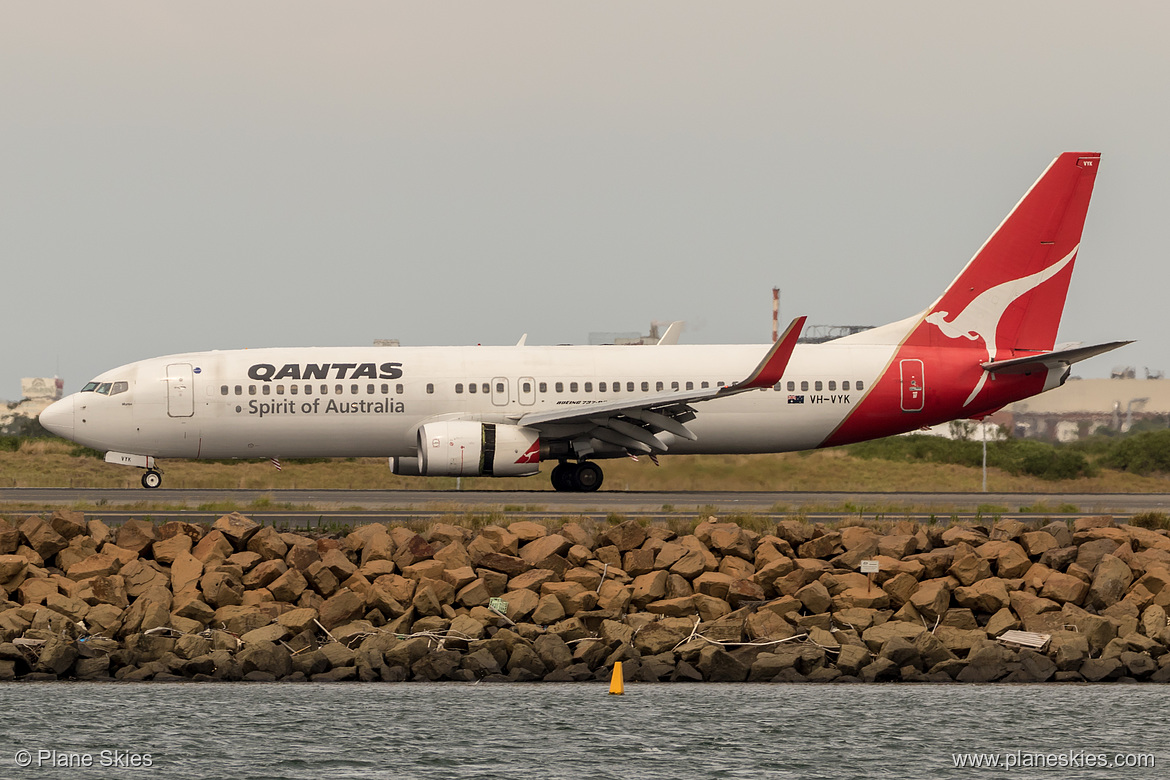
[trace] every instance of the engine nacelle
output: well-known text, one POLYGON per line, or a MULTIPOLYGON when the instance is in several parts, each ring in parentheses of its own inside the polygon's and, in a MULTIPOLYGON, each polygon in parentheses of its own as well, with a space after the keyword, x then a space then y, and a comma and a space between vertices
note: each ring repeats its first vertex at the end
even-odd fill
POLYGON ((418 457, 389 457, 389 468, 393 474, 405 476, 422 476, 418 457))
MULTIPOLYGON (((535 429, 512 425, 466 421, 442 421, 424 424, 419 431, 417 467, 419 474, 426 476, 525 476, 538 473, 541 453, 539 434, 535 429)), ((411 467, 405 463, 398 463, 399 467, 411 467)))

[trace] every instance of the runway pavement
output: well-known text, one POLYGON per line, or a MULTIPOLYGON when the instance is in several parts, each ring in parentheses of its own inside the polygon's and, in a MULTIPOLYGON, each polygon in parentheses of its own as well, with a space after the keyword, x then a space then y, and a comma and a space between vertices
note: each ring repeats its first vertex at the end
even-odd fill
POLYGON ((247 511, 304 509, 331 512, 342 511, 394 515, 403 512, 438 514, 446 512, 483 511, 533 512, 545 515, 600 514, 674 514, 705 511, 720 513, 786 514, 797 512, 846 514, 917 513, 1010 514, 1034 512, 1093 514, 1108 513, 1127 514, 1146 511, 1170 511, 1170 494, 919 493, 789 492, 768 491, 754 492, 634 492, 560 493, 548 491, 241 490, 35 488, 0 488, 0 512, 5 504, 28 508, 70 506, 138 510, 203 510, 212 514, 229 505, 247 511))

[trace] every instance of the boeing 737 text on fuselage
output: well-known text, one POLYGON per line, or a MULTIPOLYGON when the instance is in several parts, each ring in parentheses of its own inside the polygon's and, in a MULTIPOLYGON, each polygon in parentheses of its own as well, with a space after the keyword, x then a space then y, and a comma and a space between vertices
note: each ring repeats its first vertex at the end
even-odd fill
POLYGON ((797 318, 773 345, 554 346, 462 347, 272 348, 179 354, 132 363, 104 373, 41 413, 41 425, 57 435, 106 452, 106 461, 145 469, 141 483, 153 489, 163 481, 157 458, 201 459, 386 456, 395 474, 430 476, 520 476, 536 474, 542 462, 554 461, 551 480, 557 490, 595 491, 602 483, 601 459, 671 453, 766 453, 825 447, 887 436, 962 418, 982 418, 1010 403, 1062 385, 1072 364, 1129 342, 1056 348, 1055 340, 1101 155, 1067 152, 1056 158, 936 302, 913 317, 819 345, 796 345, 805 318, 797 318))

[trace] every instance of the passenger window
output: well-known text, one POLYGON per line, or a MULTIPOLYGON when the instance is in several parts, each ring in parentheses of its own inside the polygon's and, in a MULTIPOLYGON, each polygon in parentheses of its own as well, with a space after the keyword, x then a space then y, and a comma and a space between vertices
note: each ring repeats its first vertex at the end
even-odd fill
POLYGON ((532 392, 532 386, 531 382, 526 381, 522 383, 522 392, 526 394, 532 392))
POLYGON ((351 394, 355 394, 354 395, 358 394, 359 390, 359 386, 355 383, 356 384, 351 384, 350 390, 351 394))
POLYGON ((128 391, 128 382, 122 381, 113 383, 110 394, 113 395, 128 391))
POLYGON ((563 383, 561 382, 555 382, 555 393, 562 393, 564 388, 563 383))
MULTIPOLYGON (((226 385, 221 385, 221 395, 227 396, 229 393, 229 387, 226 385)), ((98 391, 99 393, 102 392, 102 388, 99 386, 98 391)), ((108 384, 103 386, 108 389, 108 384)))
POLYGON ((626 384, 626 388, 627 392, 634 392, 635 388, 635 386, 634 382, 627 382, 626 384))
POLYGON ((694 385, 693 381, 687 381, 685 387, 686 390, 690 391, 694 389, 694 385))
POLYGON ((271 395, 271 385, 266 384, 262 386, 262 395, 271 395))
POLYGON ((719 380, 716 384, 717 384, 717 387, 722 387, 726 386, 725 382, 723 380, 719 380))
POLYGON ((658 381, 655 385, 655 390, 658 391, 662 391, 664 388, 664 384, 662 381, 658 381))
POLYGON ((367 394, 371 394, 371 395, 375 393, 375 385, 371 383, 367 385, 367 394))
POLYGON ((850 381, 845 379, 842 383, 842 391, 846 391, 850 390, 850 381))
POLYGON ((462 394, 463 392, 464 387, 462 383, 457 383, 455 386, 455 393, 458 394, 462 394))
POLYGON ((835 391, 836 389, 836 381, 832 380, 831 379, 828 383, 828 390, 831 391, 835 391))
POLYGON ((709 388, 709 382, 707 381, 702 381, 701 384, 701 389, 705 389, 709 388))
POLYGON ((540 393, 547 393, 547 383, 542 381, 538 385, 538 389, 540 393))
POLYGON ((579 387, 577 382, 571 382, 570 385, 570 392, 573 393, 577 393, 578 391, 578 387, 579 387))
POLYGON ((821 380, 815 380, 814 387, 815 391, 823 391, 823 384, 821 380))
POLYGON ((801 380, 800 387, 801 391, 808 391, 809 387, 809 384, 807 380, 801 380))
POLYGON ((281 385, 277 385, 279 386, 276 386, 276 394, 279 395, 284 395, 285 393, 285 386, 281 385))
POLYGON ((295 385, 291 385, 289 389, 291 394, 295 395, 298 394, 298 386, 294 384, 295 385))
POLYGON ((236 385, 234 389, 234 394, 238 396, 242 394, 243 390, 242 386, 238 385, 236 385))
POLYGON ((790 380, 787 383, 787 390, 790 392, 795 391, 796 387, 795 382, 790 380))
POLYGON ((306 384, 303 389, 305 395, 312 395, 313 391, 313 386, 309 384, 306 384))
POLYGON ((434 393, 434 387, 433 383, 428 383, 426 386, 426 391, 429 395, 434 393))
POLYGON ((335 394, 339 395, 343 394, 344 390, 343 391, 343 386, 339 384, 338 384, 336 385, 335 386, 335 394))
POLYGON ((328 387, 326 384, 322 384, 321 386, 320 384, 320 394, 323 395, 327 395, 328 393, 328 387))
POLYGON ((676 391, 680 389, 679 382, 677 381, 672 381, 671 384, 671 390, 676 391))
POLYGON ((649 382, 645 381, 644 380, 641 384, 641 388, 643 392, 645 392, 649 391, 649 382))
POLYGON ((600 382, 598 386, 598 392, 603 393, 607 391, 607 382, 600 382))
POLYGON ((475 383, 468 383, 468 393, 474 394, 478 392, 478 385, 475 383))
POLYGON ((593 387, 592 382, 584 382, 584 392, 588 393, 592 392, 593 387))
POLYGON ((856 391, 860 391, 864 389, 864 385, 862 380, 857 380, 855 386, 856 391))
POLYGON ((385 383, 384 382, 381 386, 381 393, 385 395, 389 394, 389 385, 385 383))
POLYGON ((248 388, 248 394, 253 396, 257 394, 257 390, 255 385, 249 385, 248 388))
POLYGON ((400 384, 396 384, 396 395, 400 395, 404 394, 404 385, 399 383, 400 384))

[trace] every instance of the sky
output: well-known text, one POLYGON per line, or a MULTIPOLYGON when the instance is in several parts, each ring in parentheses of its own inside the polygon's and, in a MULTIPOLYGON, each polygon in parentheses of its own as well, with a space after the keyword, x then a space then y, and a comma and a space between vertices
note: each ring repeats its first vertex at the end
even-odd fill
POLYGON ((1160 237, 1170 204, 1169 5, 1152 2, 630 2, 306 2, 283 0, 183 3, 0 0, 0 263, 4 317, 0 398, 19 398, 21 377, 60 375, 70 393, 101 371, 139 359, 194 350, 271 346, 365 345, 389 337, 410 345, 527 343, 586 343, 591 331, 646 332, 651 321, 686 320, 683 343, 766 343, 771 334, 771 287, 781 288, 781 319, 807 314, 809 324, 880 324, 916 314, 936 298, 1052 159, 1064 150, 1104 154, 1058 341, 1139 341, 1076 367, 1079 376, 1107 376, 1114 365, 1170 370, 1170 342, 1163 336, 1169 276, 1160 237))

